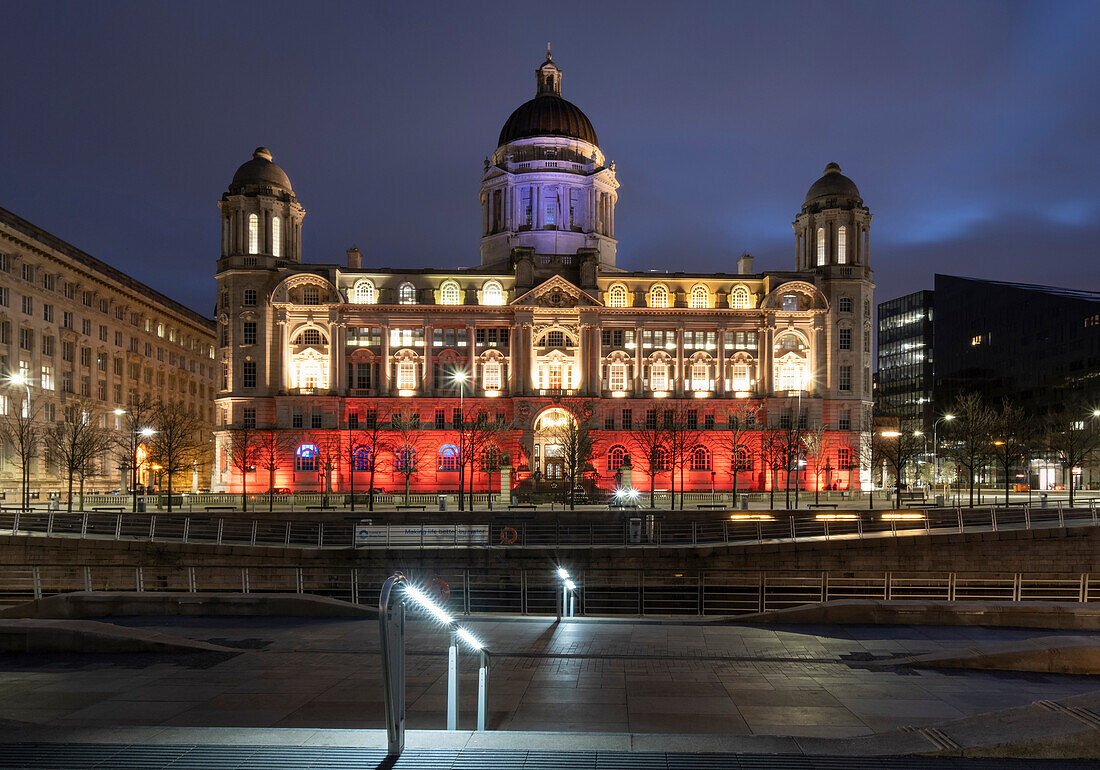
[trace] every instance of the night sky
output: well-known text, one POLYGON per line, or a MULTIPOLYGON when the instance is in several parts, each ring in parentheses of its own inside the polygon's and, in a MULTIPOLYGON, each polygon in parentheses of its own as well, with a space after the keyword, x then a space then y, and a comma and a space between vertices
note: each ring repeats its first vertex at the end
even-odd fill
POLYGON ((483 162, 511 110, 534 95, 534 72, 549 40, 564 74, 562 94, 588 114, 621 182, 617 221, 620 266, 632 269, 733 270, 743 250, 757 255, 757 270, 793 268, 793 220, 810 185, 833 160, 857 183, 872 213, 871 258, 880 301, 932 285, 935 272, 1100 290, 1100 2, 575 3, 205 3, 1 2, 3 91, 0 100, 0 205, 206 314, 212 311, 219 232, 216 203, 235 171, 259 144, 270 147, 307 211, 303 239, 306 262, 341 262, 351 244, 364 251, 364 266, 464 266, 477 264, 481 217, 476 196, 483 162))

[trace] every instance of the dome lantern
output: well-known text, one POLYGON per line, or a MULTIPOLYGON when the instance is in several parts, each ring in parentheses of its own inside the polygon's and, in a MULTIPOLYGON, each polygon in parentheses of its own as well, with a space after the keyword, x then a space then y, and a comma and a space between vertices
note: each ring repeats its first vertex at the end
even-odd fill
POLYGON ((536 70, 536 96, 518 107, 511 115, 503 126, 498 141, 498 148, 521 139, 540 137, 560 137, 577 139, 598 147, 598 139, 591 122, 582 110, 563 98, 561 94, 562 70, 552 61, 550 49, 548 44, 546 60, 536 70))

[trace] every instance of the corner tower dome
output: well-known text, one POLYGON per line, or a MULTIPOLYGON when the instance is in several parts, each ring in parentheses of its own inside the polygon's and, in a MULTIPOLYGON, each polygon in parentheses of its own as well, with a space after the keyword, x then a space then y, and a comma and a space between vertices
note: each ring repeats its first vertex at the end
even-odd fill
POLYGON ((514 111, 503 126, 498 141, 498 147, 523 138, 557 136, 577 139, 598 146, 597 135, 588 117, 577 107, 561 97, 561 85, 562 71, 552 60, 549 45, 546 59, 536 71, 536 97, 523 104, 514 111))
POLYGON ((253 158, 239 167, 235 173, 229 188, 230 193, 242 192, 247 187, 253 186, 258 187, 277 188, 293 194, 291 183, 287 175, 280 166, 273 162, 273 157, 269 149, 265 147, 257 147, 253 154, 253 158))
POLYGON ((809 204, 822 199, 834 199, 841 203, 849 201, 861 206, 862 201, 859 191, 855 183, 849 178, 841 173, 841 168, 836 162, 830 162, 825 168, 823 176, 816 181, 809 189, 805 198, 805 204, 809 204))

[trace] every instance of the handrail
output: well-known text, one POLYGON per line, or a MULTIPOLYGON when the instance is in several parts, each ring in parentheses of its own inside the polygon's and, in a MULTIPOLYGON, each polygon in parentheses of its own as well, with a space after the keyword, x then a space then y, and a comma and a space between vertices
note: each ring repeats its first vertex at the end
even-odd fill
POLYGON ((500 548, 685 547, 933 535, 939 533, 992 532, 1100 525, 1096 501, 1090 500, 1086 507, 939 508, 866 511, 791 512, 729 511, 728 518, 679 522, 664 521, 646 509, 621 522, 547 523, 502 521, 492 525, 449 524, 391 525, 383 541, 357 542, 356 523, 173 514, 0 510, 0 533, 31 536, 289 548, 293 549, 410 548, 500 548), (487 535, 471 536, 470 530, 479 526, 487 528, 487 535), (427 528, 436 530, 429 538, 427 528))

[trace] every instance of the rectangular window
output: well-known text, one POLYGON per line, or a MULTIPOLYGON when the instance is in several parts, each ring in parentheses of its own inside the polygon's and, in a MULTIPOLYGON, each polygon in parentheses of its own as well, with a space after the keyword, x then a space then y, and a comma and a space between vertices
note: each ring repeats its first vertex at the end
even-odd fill
POLYGON ((416 364, 413 362, 400 362, 397 366, 397 387, 402 390, 412 390, 416 388, 416 364))
POLYGON ((29 315, 33 315, 33 299, 28 296, 22 296, 21 301, 21 306, 23 314, 29 315))
POLYGON ((80 362, 83 367, 91 367, 91 349, 83 346, 80 350, 80 362))
POLYGON ((489 362, 484 365, 483 370, 483 383, 485 390, 500 390, 502 386, 502 368, 500 363, 496 362, 489 362))
POLYGON ((845 431, 851 430, 851 409, 840 409, 838 413, 838 430, 845 431))
POLYGON ((320 305, 320 292, 318 287, 305 287, 303 290, 303 305, 320 305))
POLYGON ((257 337, 257 324, 253 321, 245 321, 243 324, 243 345, 255 345, 257 337))
POLYGON ((650 367, 650 389, 653 391, 667 391, 668 387, 668 365, 663 364, 652 364, 650 367))
POLYGON ((52 357, 55 352, 55 338, 51 336, 44 336, 42 338, 42 351, 43 355, 52 357))
POLYGON ((6 287, 0 287, 0 306, 7 307, 9 306, 10 298, 9 289, 6 287))
POLYGON ((123 344, 123 333, 117 330, 114 334, 114 342, 116 346, 121 347, 123 344))
POLYGON ((104 325, 99 325, 99 337, 100 341, 106 342, 108 339, 108 328, 104 325))
POLYGON ((436 430, 444 430, 446 426, 446 417, 444 409, 436 409, 434 413, 434 426, 436 430))
POLYGON ((837 451, 837 457, 838 467, 842 469, 848 469, 851 465, 851 447, 839 447, 837 451))
POLYGON ((697 363, 692 365, 691 369, 692 387, 693 391, 705 391, 709 389, 708 384, 708 365, 704 363, 697 363))
POLYGON ((41 387, 45 390, 54 390, 54 385, 53 368, 49 365, 43 365, 41 368, 41 387))
POLYGON ((9 321, 0 321, 0 343, 5 344, 11 344, 11 325, 9 321))
POLYGON ((243 364, 243 388, 256 388, 256 372, 257 370, 255 361, 245 361, 243 364))
POLYGON ((323 416, 321 412, 317 411, 313 411, 311 414, 311 428, 315 429, 319 429, 323 427, 323 416))
POLYGON ((62 341, 62 357, 63 361, 72 362, 74 361, 74 344, 70 341, 62 341))
POLYGON ((347 416, 347 422, 349 430, 358 430, 360 426, 359 415, 357 412, 349 412, 347 416))
POLYGON ((243 296, 242 305, 246 307, 252 307, 257 305, 257 291, 254 289, 244 289, 243 296))
POLYGON ((841 328, 839 331, 839 350, 851 350, 851 328, 841 328))
POLYGON ((646 430, 656 430, 657 426, 657 410, 653 409, 646 410, 646 417, 645 424, 646 430))
POLYGON ((688 410, 686 416, 686 427, 689 429, 694 430, 698 428, 698 415, 696 410, 688 410))
POLYGON ((254 429, 256 426, 256 408, 245 407, 243 410, 242 424, 245 429, 254 429))
POLYGON ((29 351, 33 351, 34 334, 33 330, 27 329, 20 329, 20 348, 29 351))
POLYGON ((851 391, 851 381, 852 367, 849 365, 841 365, 839 368, 839 390, 844 391, 851 391))
POLYGON ((714 429, 715 425, 715 418, 713 414, 707 414, 705 417, 705 427, 708 431, 714 429))
POLYGON ((614 430, 615 426, 615 417, 613 412, 609 411, 605 414, 604 427, 605 430, 614 430))
POLYGON ((43 320, 52 323, 54 320, 54 309, 53 305, 43 303, 43 320))
POLYGON ((304 424, 303 421, 303 414, 300 410, 296 410, 292 415, 292 428, 302 428, 304 424))
POLYGON ((628 409, 623 409, 621 413, 621 424, 623 430, 632 430, 632 410, 628 409))
POLYGON ((556 223, 556 204, 553 202, 547 202, 545 209, 545 218, 544 223, 548 226, 554 226, 556 223))
POLYGON ((92 306, 93 302, 93 293, 90 291, 82 291, 82 304, 86 306, 92 306))
POLYGON ((610 389, 613 391, 624 391, 626 388, 626 365, 621 363, 617 363, 610 366, 610 389))
POLYGON ((22 276, 23 280, 30 282, 34 282, 34 266, 25 262, 22 266, 22 276))

